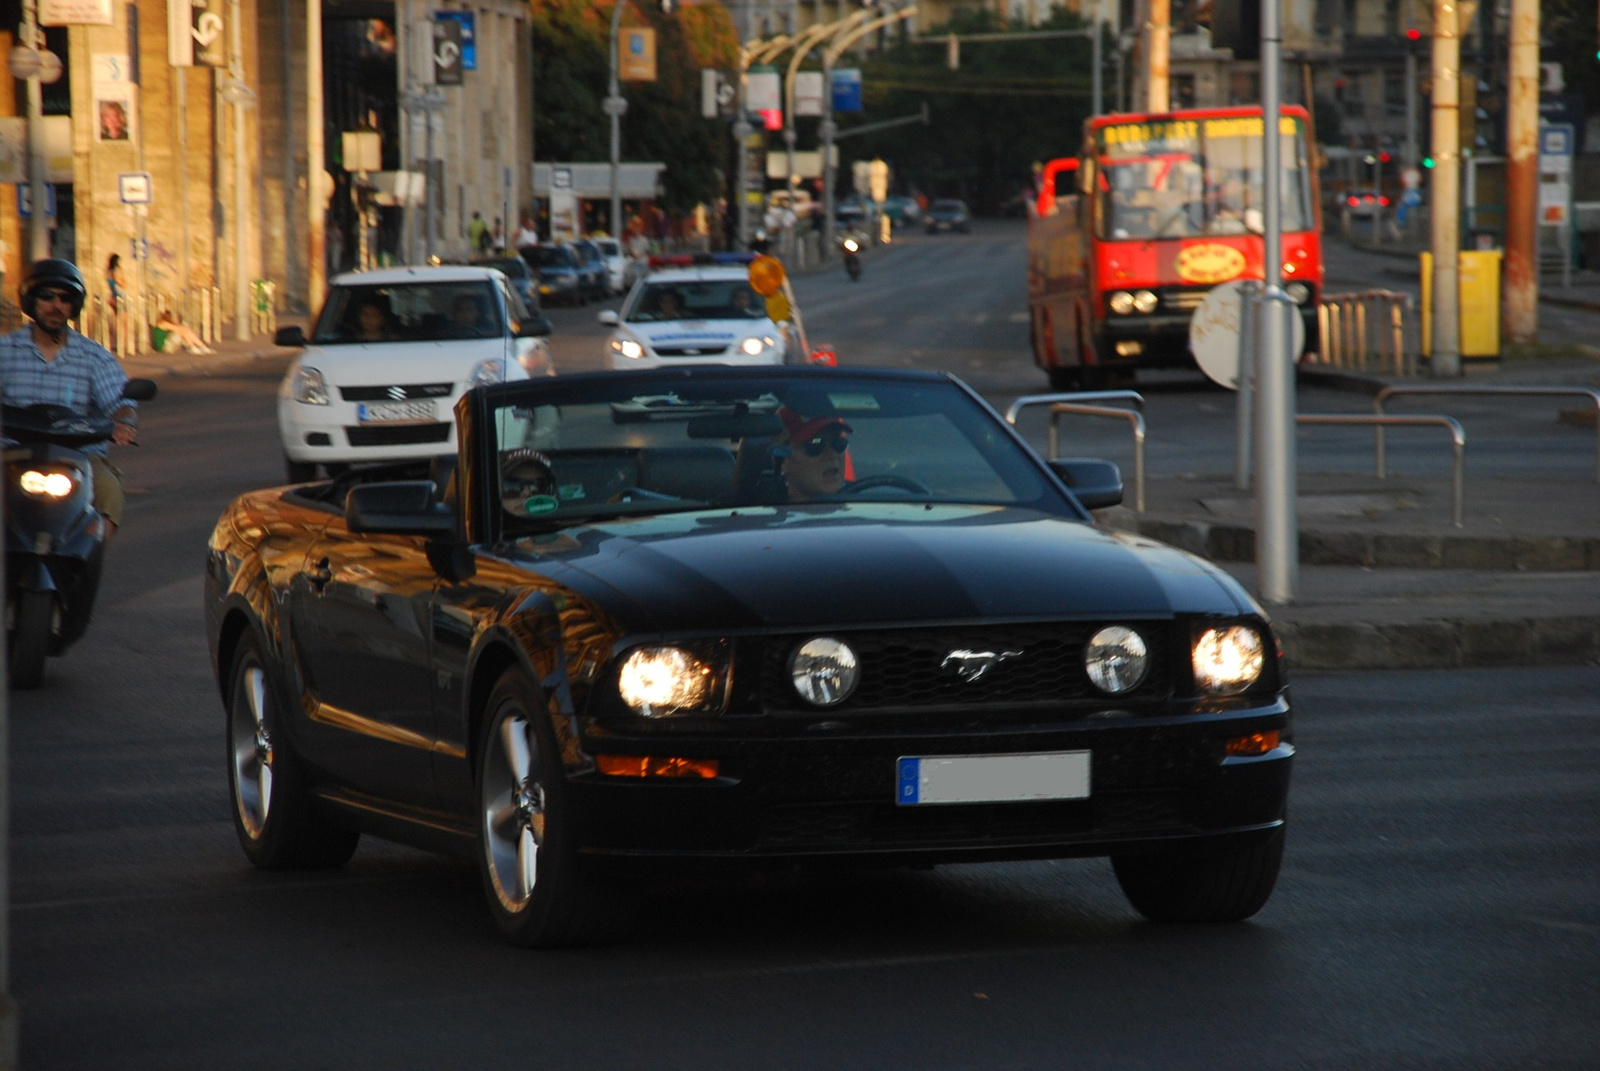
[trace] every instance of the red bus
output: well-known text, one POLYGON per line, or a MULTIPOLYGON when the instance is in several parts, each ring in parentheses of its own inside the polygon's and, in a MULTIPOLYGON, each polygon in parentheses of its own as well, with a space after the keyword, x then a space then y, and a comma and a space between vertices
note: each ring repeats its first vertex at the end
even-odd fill
MULTIPOLYGON (((1111 114, 1086 121, 1081 155, 1053 161, 1046 167, 1029 225, 1029 293, 1033 357, 1057 390, 1093 389, 1114 381, 1129 381, 1140 367, 1192 367, 1187 331, 1192 313, 1213 286, 1237 278, 1263 278, 1261 108, 1237 107, 1150 114, 1111 114)), ((1319 198, 1309 117, 1303 107, 1287 106, 1281 114, 1281 260, 1286 289, 1303 311, 1309 348, 1314 348, 1323 275, 1319 198)))

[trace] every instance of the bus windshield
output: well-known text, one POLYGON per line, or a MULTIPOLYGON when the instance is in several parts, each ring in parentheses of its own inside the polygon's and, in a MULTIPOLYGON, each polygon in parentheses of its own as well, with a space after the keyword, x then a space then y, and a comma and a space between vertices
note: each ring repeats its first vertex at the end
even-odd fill
MULTIPOLYGON (((1097 235, 1103 239, 1167 239, 1262 234, 1262 118, 1256 115, 1110 124, 1095 130, 1094 216, 1097 235)), ((1283 115, 1280 124, 1282 163, 1280 175, 1281 230, 1285 233, 1310 230, 1312 222, 1305 143, 1299 118, 1283 115)))

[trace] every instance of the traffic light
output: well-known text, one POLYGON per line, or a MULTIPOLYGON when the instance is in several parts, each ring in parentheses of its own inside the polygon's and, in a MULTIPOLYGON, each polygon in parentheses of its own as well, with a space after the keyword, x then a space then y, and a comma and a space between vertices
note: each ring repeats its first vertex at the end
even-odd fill
POLYGON ((1413 27, 1406 30, 1406 37, 1411 44, 1415 45, 1419 43, 1422 35, 1419 29, 1413 27))
POLYGON ((1435 160, 1430 154, 1422 159, 1422 166, 1426 169, 1433 169, 1435 166, 1435 160))
POLYGON ((1380 164, 1389 164, 1392 160, 1392 154, 1386 151, 1380 152, 1379 157, 1378 157, 1380 164))

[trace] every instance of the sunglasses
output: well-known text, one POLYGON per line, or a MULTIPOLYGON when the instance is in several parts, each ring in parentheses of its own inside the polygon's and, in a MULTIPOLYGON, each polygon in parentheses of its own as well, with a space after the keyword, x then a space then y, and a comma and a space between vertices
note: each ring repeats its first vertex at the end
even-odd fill
POLYGON ((56 301, 69 304, 75 299, 75 295, 70 292, 48 289, 44 289, 36 292, 35 296, 36 300, 45 301, 56 301))
POLYGON ((831 447, 836 454, 842 455, 847 449, 849 445, 849 437, 841 433, 836 433, 829 435, 818 435, 803 444, 801 448, 805 455, 812 458, 819 457, 823 454, 824 450, 831 447))

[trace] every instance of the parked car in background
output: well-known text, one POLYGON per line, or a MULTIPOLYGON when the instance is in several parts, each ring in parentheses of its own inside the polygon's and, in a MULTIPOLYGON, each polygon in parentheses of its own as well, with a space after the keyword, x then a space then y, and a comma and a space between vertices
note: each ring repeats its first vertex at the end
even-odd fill
POLYGON ((947 230, 966 234, 970 229, 970 214, 964 201, 957 199, 940 199, 932 202, 927 210, 924 223, 927 233, 932 234, 947 230))
POLYGON ((891 196, 883 202, 882 212, 896 224, 908 224, 918 222, 922 216, 922 210, 915 197, 903 196, 891 196))
POLYGON ((277 415, 288 481, 299 483, 356 463, 426 458, 456 450, 454 402, 473 386, 554 374, 544 337, 552 330, 548 319, 525 308, 500 270, 480 265, 406 268, 341 274, 332 280, 326 301, 308 340, 300 326, 280 328, 274 342, 299 349, 278 390, 277 415))
POLYGON ((522 257, 535 272, 540 296, 543 301, 565 305, 581 305, 586 299, 579 274, 577 256, 568 245, 556 243, 550 243, 522 250, 522 257))
POLYGON ((492 268, 500 271, 505 275, 513 290, 530 312, 541 313, 542 309, 536 274, 520 255, 507 255, 502 257, 486 258, 474 261, 475 265, 492 268))
POLYGON ((594 241, 587 239, 579 239, 570 244, 575 257, 582 291, 585 300, 603 300, 609 293, 608 274, 604 258, 594 241))
POLYGON ((624 293, 631 287, 637 276, 637 267, 633 259, 629 256, 620 240, 610 237, 593 239, 593 244, 598 248, 607 272, 608 297, 624 293))
POLYGON ((865 229, 871 222, 874 209, 873 205, 857 195, 850 195, 837 203, 835 207, 835 219, 838 224, 848 228, 865 229))

